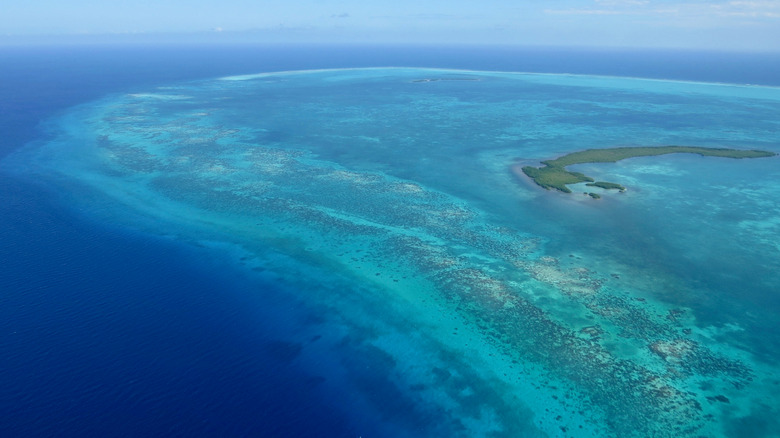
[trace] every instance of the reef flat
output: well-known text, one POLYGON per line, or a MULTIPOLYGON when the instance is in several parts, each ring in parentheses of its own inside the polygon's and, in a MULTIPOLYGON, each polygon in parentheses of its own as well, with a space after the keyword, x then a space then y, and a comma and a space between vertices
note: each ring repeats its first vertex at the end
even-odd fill
POLYGON ((543 167, 523 166, 520 170, 538 185, 546 189, 554 189, 567 193, 572 193, 567 185, 585 182, 587 186, 624 191, 625 187, 617 183, 598 181, 579 172, 566 171, 567 166, 578 164, 593 163, 606 163, 615 162, 630 158, 682 153, 697 154, 703 156, 723 157, 736 159, 770 157, 777 154, 768 151, 684 146, 661 146, 659 147, 627 147, 584 150, 568 154, 553 160, 542 161, 543 167))

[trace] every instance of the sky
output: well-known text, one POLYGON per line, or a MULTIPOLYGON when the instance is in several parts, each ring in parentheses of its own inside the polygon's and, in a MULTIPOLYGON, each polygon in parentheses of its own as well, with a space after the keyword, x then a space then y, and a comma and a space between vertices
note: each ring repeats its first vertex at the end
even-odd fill
POLYGON ((637 0, 294 0, 0 0, 0 38, 10 39, 61 38, 147 38, 274 43, 358 43, 483 44, 683 48, 780 52, 780 0, 697 1, 637 0))

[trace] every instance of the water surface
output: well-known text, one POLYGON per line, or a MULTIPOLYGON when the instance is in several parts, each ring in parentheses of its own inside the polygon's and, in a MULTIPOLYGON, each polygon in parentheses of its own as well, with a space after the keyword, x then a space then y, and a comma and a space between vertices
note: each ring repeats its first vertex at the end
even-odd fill
POLYGON ((56 184, 59 195, 91 219, 198 248, 260 285, 257 296, 272 303, 296 303, 292 324, 274 307, 257 321, 276 336, 257 347, 287 368, 298 367, 310 376, 300 391, 329 400, 350 431, 368 436, 729 436, 745 430, 759 436, 774 427, 778 368, 775 314, 778 309, 780 174, 777 158, 738 160, 683 155, 637 158, 610 164, 581 165, 583 173, 626 185, 627 193, 606 193, 597 201, 583 195, 547 192, 512 175, 510 166, 589 148, 678 144, 777 151, 778 88, 588 76, 524 74, 435 69, 379 68, 270 73, 170 84, 119 93, 68 110, 47 124, 51 139, 28 146, 5 161, 4 170, 56 184))

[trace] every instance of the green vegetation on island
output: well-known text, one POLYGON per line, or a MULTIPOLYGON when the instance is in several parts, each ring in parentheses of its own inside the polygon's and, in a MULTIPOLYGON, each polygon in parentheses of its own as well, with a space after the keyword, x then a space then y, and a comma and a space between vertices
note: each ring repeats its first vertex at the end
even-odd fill
POLYGON ((619 184, 615 183, 599 181, 600 182, 588 183, 587 182, 586 186, 594 187, 598 187, 606 189, 614 189, 622 191, 626 191, 625 187, 619 184))
POLYGON ((546 189, 555 189, 567 193, 572 193, 567 185, 586 182, 588 186, 624 191, 625 187, 620 184, 595 180, 579 172, 567 171, 566 167, 574 164, 615 162, 629 158, 670 154, 677 153, 688 153, 709 156, 732 158, 753 158, 770 157, 777 154, 771 152, 756 150, 748 150, 683 146, 663 146, 659 147, 626 147, 602 149, 592 149, 571 153, 553 160, 542 161, 543 167, 524 166, 521 171, 529 177, 538 185, 546 189))

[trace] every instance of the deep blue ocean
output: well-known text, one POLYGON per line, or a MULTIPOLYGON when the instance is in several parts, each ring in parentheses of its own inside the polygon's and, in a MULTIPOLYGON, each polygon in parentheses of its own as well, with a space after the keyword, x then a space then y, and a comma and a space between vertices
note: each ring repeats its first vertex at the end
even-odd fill
MULTIPOLYGON (((277 293, 273 281, 247 276, 227 262, 213 259, 208 251, 99 221, 70 207, 49 187, 0 174, 0 437, 161 436, 214 436, 369 437, 372 424, 383 423, 381 435, 392 436, 393 412, 361 411, 358 405, 347 416, 336 394, 320 389, 320 375, 297 361, 301 346, 281 339, 318 317, 287 294, 277 293)), ((780 55, 674 51, 570 50, 554 48, 356 47, 158 46, 93 46, 0 47, 0 158, 29 143, 47 138, 41 122, 75 105, 108 95, 187 80, 282 70, 385 66, 403 66, 556 73, 572 73, 780 86, 780 55)), ((364 384, 376 387, 377 397, 393 398, 393 388, 380 377, 366 371, 364 384)), ((323 357, 321 367, 330 368, 329 359, 323 357)))

